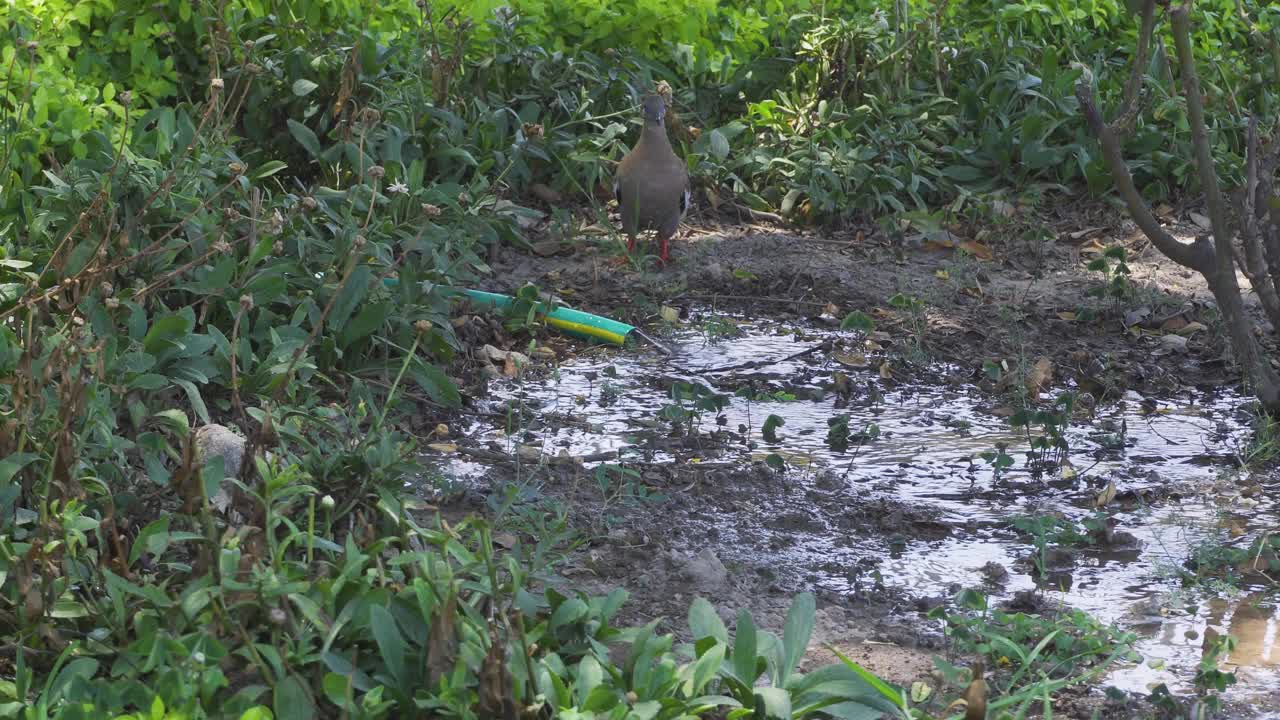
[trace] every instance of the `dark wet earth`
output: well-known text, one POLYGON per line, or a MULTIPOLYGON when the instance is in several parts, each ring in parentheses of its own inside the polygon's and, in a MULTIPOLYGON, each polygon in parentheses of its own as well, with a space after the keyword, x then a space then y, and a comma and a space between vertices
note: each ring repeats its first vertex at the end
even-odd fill
MULTIPOLYGON (((589 513, 634 532, 646 522, 678 522, 683 538, 700 538, 728 567, 749 569, 777 587, 845 595, 887 592, 926 605, 964 588, 981 588, 997 602, 1039 586, 1049 599, 1138 634, 1143 663, 1119 668, 1104 683, 1143 695, 1160 682, 1176 692, 1188 692, 1208 634, 1234 634, 1239 644, 1223 662, 1240 680, 1226 697, 1245 703, 1280 693, 1278 617, 1272 587, 1243 582, 1185 587, 1179 572, 1195 551, 1225 544, 1242 547, 1278 525, 1271 480, 1240 469, 1251 439, 1246 398, 1228 391, 1193 390, 1179 397, 1146 398, 1130 393, 1087 409, 1082 401, 1063 433, 1068 449, 1031 470, 1026 432, 1012 430, 1007 416, 1016 393, 979 390, 980 369, 923 363, 913 368, 852 332, 695 312, 660 337, 670 356, 644 344, 628 349, 592 348, 554 366, 491 382, 487 416, 462 429, 460 445, 514 458, 528 468, 576 459, 585 489, 573 498, 595 498, 589 513), (1107 514, 1138 543, 1080 547, 1053 559, 1057 570, 1038 581, 1026 559, 1033 549, 1029 537, 1009 526, 1016 516, 1049 515, 1079 522, 1095 516, 1100 494, 1107 514), (1003 445, 1012 465, 997 472, 985 454, 1003 445), (849 445, 832 440, 832 418, 848 418, 838 433, 849 445), (644 469, 613 479, 613 463, 644 469), (670 499, 644 501, 636 493, 663 494, 670 499), (676 420, 686 423, 685 433, 671 431, 676 420), (627 526, 628 513, 647 519, 627 526)), ((485 483, 490 466, 473 454, 436 459, 443 474, 463 482, 485 483)), ((1040 390, 1041 409, 1072 386, 1059 379, 1040 390)))

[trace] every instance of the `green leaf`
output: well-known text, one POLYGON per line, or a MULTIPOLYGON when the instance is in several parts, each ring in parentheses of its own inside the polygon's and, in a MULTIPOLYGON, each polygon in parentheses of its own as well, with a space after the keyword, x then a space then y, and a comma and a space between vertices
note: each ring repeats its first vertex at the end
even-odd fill
POLYGON ((193 327, 192 319, 188 316, 180 313, 175 313, 158 319, 153 323, 143 339, 143 350, 147 353, 154 355, 177 345, 177 341, 190 333, 193 327))
POLYGON ((693 697, 699 695, 711 680, 718 674, 724 659, 726 645, 717 642, 714 646, 704 652, 693 665, 692 675, 683 690, 686 697, 693 697))
POLYGON ((210 415, 208 410, 199 391, 193 383, 187 380, 179 379, 174 378, 174 383, 183 388, 196 415, 202 424, 207 424, 211 423, 210 415))
POLYGON ((734 647, 732 657, 733 670, 735 677, 749 687, 753 685, 757 675, 757 630, 750 612, 744 609, 738 613, 735 631, 734 647))
POLYGON ((856 330, 865 333, 872 333, 875 329, 875 325, 873 320, 865 314, 859 311, 855 311, 848 314, 842 322, 840 328, 843 330, 856 330))
POLYGON ((704 598, 699 597, 692 602, 688 615, 688 623, 694 639, 712 638, 721 643, 727 645, 729 641, 727 629, 713 606, 704 598))
POLYGON ((273 696, 273 707, 276 720, 309 720, 316 717, 316 711, 310 694, 307 690, 302 680, 295 674, 290 674, 275 685, 273 696))
POLYGON ((7 486, 22 469, 35 460, 39 459, 39 455, 28 453, 16 453, 7 456, 2 460, 0 460, 0 487, 7 486))
POLYGON ((591 655, 585 655, 579 663, 575 688, 578 706, 586 706, 590 693, 602 684, 604 675, 602 667, 597 659, 591 655))
POLYGON ((828 649, 832 652, 851 670, 860 678, 870 685, 885 699, 906 710, 902 705, 902 696, 883 680, 866 670, 843 654, 835 646, 827 645, 828 649))
POLYGON ((569 624, 576 622, 587 615, 590 607, 582 599, 573 598, 564 601, 557 607, 551 618, 550 625, 551 630, 554 631, 569 624))
POLYGON ((318 158, 321 154, 321 150, 318 138, 314 132, 306 126, 291 119, 287 119, 287 124, 291 134, 297 142, 302 145, 313 158, 318 158))
POLYGON ((292 83, 292 91, 295 96, 304 96, 312 92, 320 86, 309 79, 301 78, 292 83))
POLYGON ((332 672, 327 672, 323 680, 323 691, 327 699, 336 706, 348 712, 354 711, 354 703, 348 699, 348 693, 354 698, 356 692, 347 676, 332 672))
POLYGON ((328 329, 339 331, 344 330, 348 320, 355 308, 368 294, 372 271, 368 265, 361 264, 354 269, 339 293, 330 312, 328 320, 328 329))
POLYGON ((783 636, 784 665, 780 670, 778 685, 785 686, 787 680, 806 651, 815 624, 816 608, 814 596, 807 592, 795 596, 784 624, 783 636))
POLYGON ((153 418, 159 420, 161 424, 168 427, 181 437, 186 437, 190 431, 190 426, 189 419, 185 412, 177 409, 167 409, 154 414, 153 418))
POLYGON ((723 161, 728 155, 730 151, 730 147, 727 137, 718 129, 714 129, 709 133, 710 137, 710 149, 713 156, 718 160, 723 161))
POLYGON ((256 180, 260 180, 274 175, 288 167, 287 163, 277 160, 273 160, 264 163, 253 172, 251 177, 256 180))
POLYGON ((953 165, 942 169, 942 173, 949 178, 961 182, 972 182, 983 178, 987 173, 981 169, 970 166, 963 166, 953 165))
POLYGON ((346 326, 341 333, 340 344, 345 348, 350 346, 355 342, 375 332, 385 321, 392 311, 391 303, 383 301, 365 305, 357 315, 346 326))
POLYGON ((754 689, 757 700, 757 709, 762 707, 767 717, 788 720, 792 719, 792 709, 790 695, 785 689, 778 687, 763 687, 754 689))
POLYGON ((456 408, 461 406, 461 395, 456 385, 441 369, 424 361, 420 358, 415 357, 411 369, 413 379, 432 401, 449 408, 456 408))
POLYGON ((131 548, 128 562, 130 566, 136 563, 144 551, 159 557, 169 545, 169 529, 170 517, 166 515, 150 523, 140 531, 131 548))
POLYGON ((387 609, 380 605, 372 605, 370 609, 370 625, 381 656, 392 675, 400 691, 408 691, 408 679, 405 663, 406 643, 393 617, 387 609))
POLYGON ((778 443, 779 439, 776 433, 778 427, 785 426, 785 420, 781 417, 771 413, 766 419, 762 428, 762 433, 766 442, 773 443, 778 443))

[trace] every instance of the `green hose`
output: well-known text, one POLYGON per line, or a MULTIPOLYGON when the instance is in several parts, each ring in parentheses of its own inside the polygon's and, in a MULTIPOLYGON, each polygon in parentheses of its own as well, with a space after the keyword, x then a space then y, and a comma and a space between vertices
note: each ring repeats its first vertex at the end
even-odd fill
MULTIPOLYGON (((557 308, 548 313, 544 303, 538 302, 537 310, 544 313, 548 325, 568 334, 587 339, 599 340, 617 345, 623 345, 629 334, 635 331, 634 327, 605 317, 563 307, 557 308)), ((458 294, 466 296, 479 305, 507 309, 517 300, 511 296, 470 289, 440 287, 439 289, 448 294, 458 294)), ((397 278, 387 278, 382 282, 389 287, 395 287, 399 282, 397 278)))

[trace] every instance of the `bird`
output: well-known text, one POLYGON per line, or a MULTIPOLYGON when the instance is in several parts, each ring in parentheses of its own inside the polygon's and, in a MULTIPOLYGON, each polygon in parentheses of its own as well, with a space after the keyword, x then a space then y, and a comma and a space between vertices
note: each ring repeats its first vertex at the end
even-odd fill
POLYGON ((660 95, 650 94, 642 99, 643 125, 639 140, 618 166, 613 190, 620 209, 622 228, 628 237, 627 248, 628 254, 633 250, 637 234, 644 229, 655 229, 660 246, 660 261, 664 266, 668 259, 668 241, 675 234, 691 203, 691 191, 686 164, 673 151, 664 123, 667 109, 665 100, 660 95))
POLYGON ((971 666, 972 674, 972 679, 964 694, 966 705, 964 720, 985 720, 987 707, 987 688, 984 676, 984 664, 982 658, 977 658, 971 666))

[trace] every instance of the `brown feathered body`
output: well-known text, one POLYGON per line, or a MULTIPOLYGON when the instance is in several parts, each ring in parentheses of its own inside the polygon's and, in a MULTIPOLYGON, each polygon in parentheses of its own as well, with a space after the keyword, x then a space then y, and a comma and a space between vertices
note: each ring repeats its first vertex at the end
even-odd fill
POLYGON ((985 682, 983 661, 980 657, 971 665, 972 679, 965 692, 964 697, 966 704, 964 720, 985 720, 987 707, 987 687, 985 682))
POLYGON ((656 230, 661 247, 661 260, 667 260, 667 242, 676 232, 689 206, 690 188, 686 164, 674 153, 664 125, 665 103, 659 96, 648 96, 644 103, 644 122, 639 141, 618 165, 614 190, 621 216, 622 227, 628 238, 628 251, 632 249, 637 233, 647 229, 656 230))

